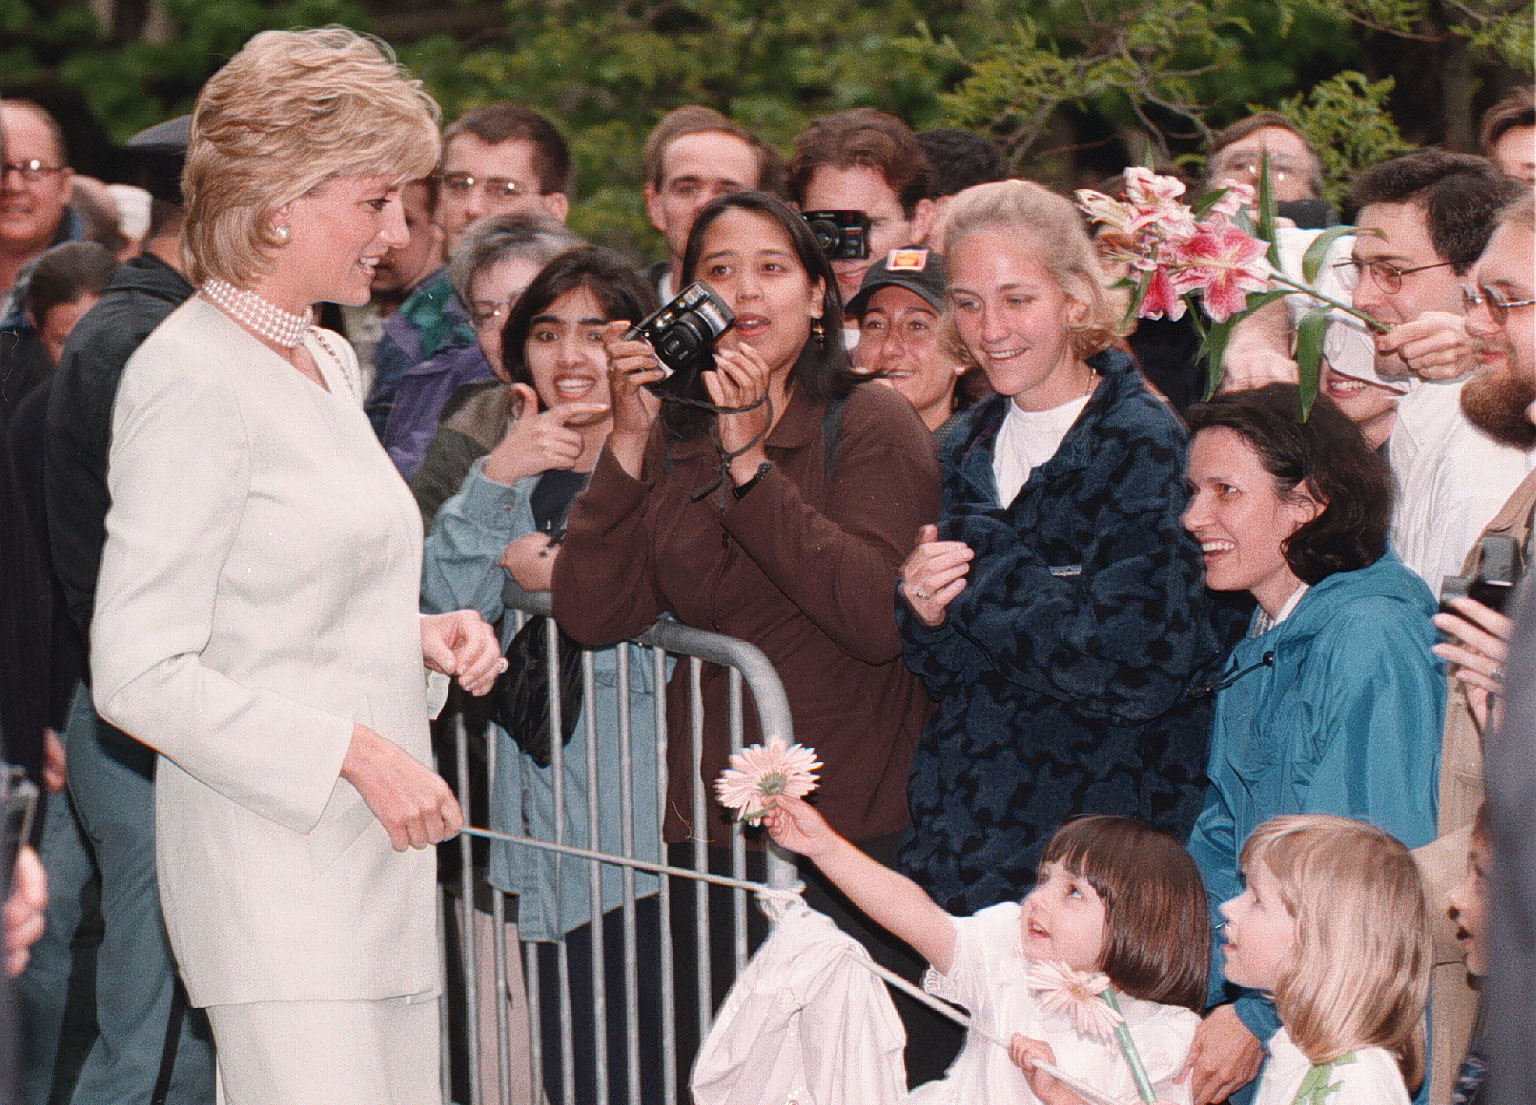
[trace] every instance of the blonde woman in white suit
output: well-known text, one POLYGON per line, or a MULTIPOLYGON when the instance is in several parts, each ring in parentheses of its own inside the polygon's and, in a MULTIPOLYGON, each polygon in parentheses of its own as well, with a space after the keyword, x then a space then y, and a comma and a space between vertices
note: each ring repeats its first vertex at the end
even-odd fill
POLYGON ((185 175, 188 274, 200 292, 168 318, 128 362, 114 410, 109 482, 112 498, 91 643, 95 701, 103 716, 160 753, 156 780, 157 860, 167 929, 193 1005, 207 1007, 218 1051, 221 1099, 232 1105, 417 1105, 439 1102, 438 954, 432 845, 462 827, 460 807, 429 763, 427 668, 455 676, 471 693, 485 693, 503 660, 491 629, 473 612, 418 615, 422 530, 414 500, 377 442, 362 411, 355 355, 341 338, 308 325, 314 302, 365 303, 376 260, 405 237, 398 186, 432 171, 438 154, 437 107, 380 43, 339 28, 258 34, 203 88, 194 114, 185 175))

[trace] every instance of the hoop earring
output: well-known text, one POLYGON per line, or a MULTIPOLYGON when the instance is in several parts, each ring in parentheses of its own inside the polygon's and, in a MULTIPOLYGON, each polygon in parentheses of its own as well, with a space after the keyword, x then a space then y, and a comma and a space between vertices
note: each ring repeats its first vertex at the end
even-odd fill
POLYGON ((827 349, 827 338, 826 329, 822 318, 818 317, 812 320, 811 329, 811 334, 817 345, 818 349, 823 350, 827 349))

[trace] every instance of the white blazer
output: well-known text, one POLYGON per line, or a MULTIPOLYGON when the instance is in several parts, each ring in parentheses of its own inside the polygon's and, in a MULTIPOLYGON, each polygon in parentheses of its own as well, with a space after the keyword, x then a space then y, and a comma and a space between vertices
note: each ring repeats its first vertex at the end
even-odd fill
POLYGON ((94 698, 102 716, 161 753, 156 778, 157 869, 169 936, 194 1005, 283 1000, 361 1000, 434 992, 439 986, 433 851, 394 852, 383 828, 339 771, 355 722, 362 722, 431 764, 418 608, 423 529, 414 500, 369 428, 358 393, 355 354, 336 334, 305 339, 331 390, 304 377, 198 296, 170 316, 128 361, 114 410, 108 484, 111 497, 91 645, 94 698))

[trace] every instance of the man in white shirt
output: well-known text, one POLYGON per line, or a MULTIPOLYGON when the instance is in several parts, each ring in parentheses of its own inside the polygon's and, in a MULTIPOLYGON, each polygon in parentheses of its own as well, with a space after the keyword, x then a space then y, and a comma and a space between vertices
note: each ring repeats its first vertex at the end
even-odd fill
POLYGON ((1500 208, 1518 196, 1520 187, 1480 158, 1430 149, 1418 151, 1376 165, 1356 178, 1345 204, 1359 226, 1344 273, 1354 306, 1392 328, 1374 339, 1376 377, 1407 383, 1388 444, 1389 460, 1399 488, 1391 534, 1393 546, 1405 563, 1437 591, 1444 576, 1458 573, 1472 544, 1532 466, 1533 454, 1498 441, 1471 422, 1461 410, 1460 392, 1476 361, 1476 343, 1466 332, 1461 287, 1487 242, 1500 208))

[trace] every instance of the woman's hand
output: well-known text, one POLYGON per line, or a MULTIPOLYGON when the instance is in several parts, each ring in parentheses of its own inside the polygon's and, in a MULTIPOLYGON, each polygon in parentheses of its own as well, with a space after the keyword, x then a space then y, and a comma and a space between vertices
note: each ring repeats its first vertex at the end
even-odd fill
POLYGON ((572 427, 586 424, 608 413, 606 404, 586 402, 566 404, 541 413, 537 395, 531 387, 521 382, 509 385, 522 401, 518 413, 510 421, 501 439, 487 456, 482 470, 486 478, 507 486, 550 469, 572 469, 581 457, 585 444, 582 434, 572 427))
POLYGON ((768 799, 762 822, 775 842, 787 850, 814 860, 835 844, 839 838, 818 811, 802 799, 783 795, 774 795, 768 799))
POLYGON ((396 852, 410 847, 423 848, 455 835, 464 825, 462 812, 453 792, 438 774, 409 755, 400 746, 358 723, 341 766, 341 777, 351 783, 385 829, 396 852))
POLYGON ((1450 639, 1433 646, 1435 654, 1455 666, 1452 674, 1464 687, 1469 708, 1480 731, 1486 729, 1492 698, 1502 693, 1504 670, 1513 623, 1508 617, 1471 598, 1459 597, 1450 602, 1456 613, 1440 612, 1432 618, 1436 627, 1450 639))
POLYGON ((543 532, 532 532, 514 540, 507 545, 498 563, 524 591, 547 591, 551 589, 553 572, 560 546, 551 544, 550 535, 543 532))
POLYGON ((56 730, 46 726, 43 731, 43 752, 42 777, 47 794, 56 794, 62 791, 67 783, 67 756, 65 748, 56 730))
POLYGON ((728 454, 746 450, 731 460, 731 477, 738 486, 754 478, 761 464, 767 460, 764 444, 774 413, 767 401, 771 372, 766 362, 756 350, 746 343, 738 343, 735 349, 718 349, 715 354, 716 369, 700 374, 710 401, 722 408, 753 407, 740 414, 718 414, 718 426, 721 446, 728 454))
POLYGON ((1189 1081, 1193 1105, 1209 1105, 1224 1100, 1257 1076, 1263 1057, 1263 1046, 1239 1019, 1233 1006, 1228 1004, 1217 1008, 1205 1017, 1195 1035, 1184 1067, 1175 1082, 1189 1081))
POLYGON ((48 900, 46 875, 37 853, 30 845, 23 844, 18 850, 12 875, 10 894, 3 906, 3 939, 5 972, 8 977, 16 978, 23 972, 28 962, 31 949, 45 931, 45 910, 48 900))
POLYGON ((613 425, 607 444, 611 453, 632 477, 638 478, 646 440, 659 408, 659 399, 643 386, 664 379, 666 375, 649 344, 642 340, 625 340, 632 323, 617 320, 604 327, 604 345, 608 360, 610 393, 613 415, 613 425))
POLYGON ((901 590, 903 597, 918 619, 931 628, 941 625, 945 618, 945 608, 966 586, 966 578, 974 551, 962 541, 937 541, 937 526, 925 525, 919 531, 917 546, 904 563, 901 570, 901 590))
POLYGON ((472 695, 481 696, 489 692, 496 677, 507 668, 495 632, 476 611, 460 610, 438 615, 422 615, 420 619, 421 644, 425 667, 456 677, 460 685, 472 695))

